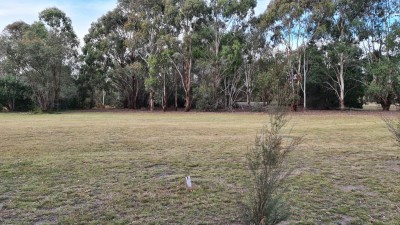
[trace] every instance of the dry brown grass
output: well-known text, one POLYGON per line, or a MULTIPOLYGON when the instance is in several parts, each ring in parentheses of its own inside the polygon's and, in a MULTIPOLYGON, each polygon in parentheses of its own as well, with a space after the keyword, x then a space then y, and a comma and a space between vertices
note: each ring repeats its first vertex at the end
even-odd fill
MULTIPOLYGON (((47 115, 13 114, 0 114, 0 224, 70 224, 74 223, 91 224, 241 224, 238 203, 242 200, 243 190, 246 185, 245 155, 248 146, 253 144, 256 133, 268 119, 266 114, 236 113, 164 113, 124 112, 108 113, 79 112, 47 115), (190 173, 195 186, 192 191, 186 191, 183 178, 190 173)), ((296 169, 289 181, 288 199, 292 207, 291 221, 315 224, 366 224, 371 223, 400 224, 400 151, 395 145, 378 114, 374 113, 341 112, 327 113, 304 112, 292 115, 292 135, 304 136, 303 144, 291 155, 290 164, 296 169)))

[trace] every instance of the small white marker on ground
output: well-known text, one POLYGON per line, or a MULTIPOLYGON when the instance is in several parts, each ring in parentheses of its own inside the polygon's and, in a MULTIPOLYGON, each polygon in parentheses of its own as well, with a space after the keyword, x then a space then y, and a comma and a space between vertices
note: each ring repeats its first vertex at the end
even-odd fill
POLYGON ((190 176, 187 176, 186 179, 186 186, 189 190, 192 186, 191 180, 190 176))

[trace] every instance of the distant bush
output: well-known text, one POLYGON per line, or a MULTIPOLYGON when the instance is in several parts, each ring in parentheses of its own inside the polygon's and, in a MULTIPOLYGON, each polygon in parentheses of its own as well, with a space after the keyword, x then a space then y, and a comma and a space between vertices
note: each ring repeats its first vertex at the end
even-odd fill
POLYGON ((32 111, 33 114, 42 114, 43 112, 43 110, 39 107, 34 107, 34 109, 32 111))
POLYGON ((0 77, 0 111, 2 111, 4 106, 7 110, 12 111, 28 111, 33 109, 33 102, 30 97, 32 93, 31 89, 25 84, 17 79, 13 76, 7 76, 3 77, 0 77))
POLYGON ((251 106, 251 110, 254 112, 263 112, 265 111, 264 107, 262 103, 255 103, 253 104, 255 105, 251 106))
POLYGON ((197 110, 204 111, 214 111, 215 109, 215 104, 213 100, 212 93, 212 91, 210 87, 204 84, 202 84, 194 90, 194 100, 192 104, 196 107, 197 110))

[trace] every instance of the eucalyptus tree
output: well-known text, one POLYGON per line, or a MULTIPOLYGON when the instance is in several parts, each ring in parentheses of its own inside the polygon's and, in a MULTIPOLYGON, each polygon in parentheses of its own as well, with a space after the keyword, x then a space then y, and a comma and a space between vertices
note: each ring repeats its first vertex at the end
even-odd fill
POLYGON ((180 34, 177 38, 180 42, 179 47, 176 52, 170 59, 180 77, 185 94, 185 111, 190 111, 192 99, 191 95, 193 75, 194 56, 192 39, 197 26, 202 23, 204 23, 205 18, 208 13, 209 8, 208 8, 205 0, 168 0, 166 2, 165 9, 167 17, 172 19, 174 29, 178 30, 180 34), (183 60, 183 66, 179 67, 177 60, 183 60))
POLYGON ((85 44, 83 51, 88 72, 97 74, 101 78, 97 79, 100 83, 100 87, 104 92, 110 82, 119 94, 119 97, 125 108, 137 108, 138 85, 139 81, 138 77, 141 72, 140 60, 135 55, 134 49, 128 47, 127 39, 131 38, 133 31, 126 29, 128 18, 122 9, 118 7, 103 16, 95 23, 93 23, 88 35, 85 36, 85 44))
POLYGON ((5 27, 0 37, 0 84, 1 82, 0 91, 0 103, 8 108, 8 110, 13 111, 18 107, 19 109, 18 102, 18 98, 24 97, 26 89, 24 84, 21 79, 22 72, 22 59, 23 53, 20 51, 18 51, 19 43, 22 40, 24 32, 29 28, 29 25, 21 21, 17 21, 5 27))
MULTIPOLYGON (((211 56, 212 64, 212 91, 213 101, 218 101, 218 95, 221 82, 223 79, 223 74, 226 69, 224 66, 224 61, 221 50, 222 50, 222 42, 224 35, 239 29, 246 29, 254 15, 254 9, 257 3, 257 0, 243 0, 239 1, 217 0, 209 0, 210 14, 210 24, 209 26, 211 33, 209 45, 212 52, 211 56)), ((250 82, 248 82, 248 90, 250 90, 250 82)), ((248 72, 250 71, 248 67, 248 72)))
POLYGON ((106 85, 111 83, 108 82, 107 75, 108 68, 111 64, 104 53, 107 45, 104 42, 103 36, 100 31, 100 23, 93 23, 90 29, 89 28, 89 33, 83 38, 85 43, 82 49, 81 61, 82 63, 80 71, 79 77, 76 83, 78 88, 79 101, 82 108, 88 107, 91 108, 95 106, 98 101, 96 98, 100 89, 102 95, 102 99, 101 103, 105 106, 105 100, 106 94, 110 92, 111 85, 106 85), (86 101, 89 99, 89 102, 86 101))
POLYGON ((31 25, 19 22, 13 23, 6 28, 5 35, 9 42, 5 61, 7 61, 8 71, 18 77, 30 87, 33 93, 31 97, 43 111, 49 111, 59 107, 60 98, 66 98, 69 96, 61 96, 67 89, 69 84, 72 85, 72 76, 76 75, 74 65, 77 54, 78 41, 72 27, 72 23, 69 17, 63 12, 56 8, 47 8, 39 14, 39 21, 35 22, 31 25))
POLYGON ((284 86, 285 82, 281 83, 282 79, 286 77, 282 74, 285 72, 286 59, 282 54, 277 53, 273 53, 273 51, 266 46, 260 53, 256 62, 253 79, 255 84, 253 88, 253 97, 256 97, 265 106, 271 102, 274 93, 274 87, 280 86, 280 85, 284 86))
POLYGON ((77 75, 76 69, 76 64, 78 56, 77 50, 79 46, 79 42, 73 28, 71 19, 62 11, 56 8, 49 8, 42 11, 39 15, 40 21, 45 24, 49 34, 47 42, 51 47, 52 52, 48 62, 50 64, 50 68, 52 75, 52 79, 54 91, 54 101, 55 107, 59 108, 59 103, 62 83, 66 84, 72 75, 77 75))
POLYGON ((264 93, 260 95, 264 104, 266 101, 266 95, 268 91, 268 85, 263 81, 266 81, 265 77, 263 77, 268 69, 268 61, 272 54, 272 52, 268 45, 269 45, 268 41, 264 37, 262 30, 259 26, 259 19, 253 17, 250 21, 248 30, 245 37, 245 45, 244 64, 244 79, 246 98, 247 104, 250 105, 257 90, 257 85, 260 89, 259 90, 264 93))
POLYGON ((361 70, 362 64, 360 60, 361 56, 361 52, 360 48, 356 45, 343 42, 329 44, 323 48, 322 53, 324 57, 325 73, 325 78, 327 78, 323 80, 323 83, 327 89, 332 91, 336 96, 338 100, 340 109, 343 110, 345 107, 345 100, 349 92, 353 90, 354 88, 358 88, 361 84, 357 82, 351 82, 353 81, 357 81, 362 79, 362 72, 361 70))
POLYGON ((29 29, 29 25, 22 21, 18 21, 13 23, 6 26, 1 35, 0 40, 1 68, 4 74, 12 74, 18 81, 22 73, 21 69, 22 65, 22 61, 23 53, 17 50, 25 32, 29 29))
POLYGON ((313 44, 315 40, 321 41, 320 37, 324 36, 329 26, 328 27, 327 21, 333 10, 333 3, 330 1, 321 1, 303 0, 300 4, 304 9, 303 13, 300 18, 300 23, 299 28, 297 35, 301 41, 297 41, 295 45, 300 46, 297 50, 297 69, 296 71, 300 76, 303 82, 302 84, 300 83, 299 85, 303 93, 303 105, 304 109, 307 109, 307 83, 309 67, 309 63, 308 61, 311 56, 307 54, 307 49, 313 44))
POLYGON ((30 26, 29 30, 25 32, 23 39, 19 44, 19 51, 24 52, 24 56, 22 60, 24 73, 24 80, 32 89, 35 101, 43 111, 48 111, 53 108, 55 99, 54 86, 57 82, 52 82, 51 66, 48 62, 51 57, 51 51, 52 49, 47 43, 48 32, 42 22, 36 22, 30 26))
POLYGON ((306 49, 310 41, 316 38, 317 34, 324 31, 324 21, 329 14, 332 8, 332 1, 322 1, 300 0, 293 1, 285 0, 275 0, 271 1, 265 13, 261 15, 262 21, 261 25, 265 30, 266 36, 270 38, 273 43, 271 47, 275 47, 275 51, 284 51, 288 60, 288 64, 286 69, 288 82, 292 91, 292 107, 295 111, 299 102, 300 94, 301 89, 303 93, 304 103, 304 107, 306 107, 306 80, 307 76, 306 59, 306 49))
POLYGON ((177 112, 179 103, 181 89, 183 89, 184 83, 182 79, 182 72, 184 67, 184 63, 183 56, 180 52, 181 52, 181 41, 177 38, 176 38, 179 34, 179 30, 176 29, 169 33, 163 35, 162 39, 165 45, 163 47, 161 58, 163 59, 161 61, 167 64, 167 67, 173 67, 168 70, 170 75, 169 79, 171 82, 174 89, 174 106, 175 110, 177 112), (167 59, 167 61, 164 60, 167 59))
POLYGON ((221 53, 224 59, 225 69, 223 76, 223 81, 225 97, 225 108, 229 110, 233 110, 234 105, 241 93, 243 93, 245 85, 244 80, 244 73, 245 75, 244 66, 245 64, 243 54, 244 56, 245 35, 238 32, 234 33, 226 34, 223 39, 223 44, 221 53))
POLYGON ((328 68, 333 68, 333 69, 330 75, 332 82, 326 84, 336 93, 339 103, 340 109, 345 109, 345 96, 348 88, 355 88, 353 87, 348 87, 345 82, 346 78, 346 69, 355 66, 354 63, 360 58, 355 58, 358 46, 359 40, 356 29, 361 20, 363 15, 368 12, 368 7, 371 1, 341 0, 334 0, 333 3, 334 9, 328 17, 328 27, 326 35, 323 37, 323 41, 327 43, 329 51, 325 52, 327 62, 326 64, 328 68))
POLYGON ((362 21, 358 31, 361 44, 365 54, 367 62, 365 68, 367 73, 370 77, 370 81, 365 79, 361 81, 367 85, 367 94, 382 106, 382 110, 389 110, 395 99, 400 93, 399 78, 400 72, 398 64, 400 58, 400 54, 399 50, 400 44, 399 38, 400 34, 400 2, 392 0, 374 0, 369 6, 367 11, 363 16, 362 21))
MULTIPOLYGON (((176 30, 171 23, 172 22, 171 18, 166 15, 166 2, 153 0, 148 1, 143 0, 133 1, 119 0, 119 7, 125 11, 128 19, 127 23, 125 25, 126 30, 132 34, 126 41, 128 47, 129 47, 136 57, 140 58, 144 65, 146 73, 145 82, 145 87, 149 94, 149 104, 151 112, 154 108, 155 96, 159 91, 157 87, 158 80, 162 80, 165 84, 167 79, 166 74, 171 75, 165 67, 168 63, 160 55, 168 45, 166 36, 176 34, 176 30)), ((162 91, 162 98, 163 108, 166 109, 166 99, 167 95, 166 84, 162 91)))
MULTIPOLYGON (((174 84, 175 78, 174 70, 173 66, 170 61, 170 57, 171 51, 167 49, 163 49, 159 54, 152 56, 149 60, 149 64, 150 68, 149 73, 149 78, 145 82, 146 88, 150 90, 153 94, 157 94, 161 96, 160 101, 163 111, 166 111, 168 108, 168 98, 171 88, 174 84)), ((153 110, 154 106, 154 99, 150 98, 151 103, 150 104, 150 110, 153 110)), ((177 108, 177 101, 175 104, 177 108)))
POLYGON ((304 7, 301 6, 300 1, 277 0, 272 2, 271 1, 263 16, 263 25, 266 29, 266 33, 270 36, 273 42, 273 46, 278 49, 284 48, 284 51, 288 59, 288 64, 286 69, 288 82, 292 91, 292 109, 297 110, 298 100, 297 102, 301 83, 301 75, 298 69, 296 72, 294 62, 296 56, 300 56, 298 59, 301 63, 301 58, 301 54, 295 55, 296 51, 301 52, 301 47, 298 43, 302 41, 299 33, 303 30, 301 18, 304 13, 304 7))
MULTIPOLYGON (((172 68, 182 73, 180 63, 175 56, 180 54, 183 44, 177 45, 181 40, 178 37, 182 30, 180 26, 181 18, 178 10, 173 7, 173 2, 165 1, 134 1, 120 0, 117 7, 101 18, 97 23, 93 24, 89 34, 85 38, 86 44, 84 50, 87 60, 88 69, 91 68, 92 72, 96 72, 102 76, 103 83, 106 81, 111 82, 116 89, 120 92, 125 103, 125 107, 130 106, 128 107, 137 108, 136 102, 139 95, 145 93, 139 91, 146 90, 147 99, 150 110, 154 109, 157 96, 162 93, 162 98, 163 108, 166 109, 167 105, 167 81, 173 80, 168 77, 176 74, 171 72, 172 68), (164 88, 160 88, 160 82, 165 83, 164 88), (178 54, 170 54, 174 51, 178 54), (140 89, 140 85, 145 88, 140 89)), ((177 103, 177 85, 175 85, 176 100, 177 103)), ((183 76, 181 76, 182 83, 186 84, 183 76)), ((190 87, 183 85, 183 87, 188 87, 190 94, 190 87)))

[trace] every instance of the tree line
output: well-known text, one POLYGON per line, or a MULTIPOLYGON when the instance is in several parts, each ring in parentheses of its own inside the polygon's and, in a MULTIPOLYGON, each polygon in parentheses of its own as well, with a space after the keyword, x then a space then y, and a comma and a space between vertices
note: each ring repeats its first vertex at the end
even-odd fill
POLYGON ((187 111, 194 109, 211 111, 218 110, 235 110, 240 101, 249 106, 254 102, 260 102, 265 105, 270 104, 276 90, 286 89, 290 94, 290 105, 293 111, 299 108, 322 109, 354 107, 360 109, 365 102, 378 102, 384 111, 400 101, 399 75, 400 71, 400 3, 395 0, 322 0, 272 0, 263 14, 255 16, 256 0, 118 0, 118 5, 92 24, 81 49, 70 18, 58 8, 47 8, 39 14, 39 20, 30 25, 20 21, 8 25, 0 35, 0 105, 10 110, 29 110, 38 106, 42 111, 109 106, 135 109, 146 108, 153 110, 158 107, 163 110, 183 108, 187 111))

